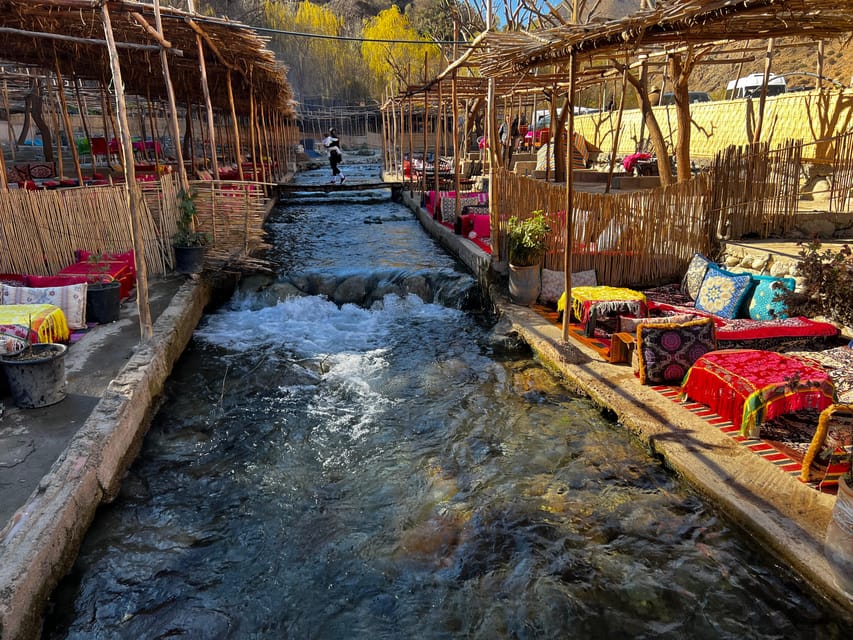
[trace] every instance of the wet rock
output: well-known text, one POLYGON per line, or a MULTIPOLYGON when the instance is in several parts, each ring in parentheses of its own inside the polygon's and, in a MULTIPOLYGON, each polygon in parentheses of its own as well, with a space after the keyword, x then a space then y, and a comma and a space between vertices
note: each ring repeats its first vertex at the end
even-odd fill
POLYGON ((335 289, 330 297, 339 305, 346 304, 363 304, 368 290, 366 277, 359 275, 357 276, 351 276, 343 280, 335 289))
POLYGON ((405 288, 408 293, 416 295, 421 298, 424 302, 433 302, 433 294, 431 285, 428 279, 421 275, 413 275, 405 279, 405 288))

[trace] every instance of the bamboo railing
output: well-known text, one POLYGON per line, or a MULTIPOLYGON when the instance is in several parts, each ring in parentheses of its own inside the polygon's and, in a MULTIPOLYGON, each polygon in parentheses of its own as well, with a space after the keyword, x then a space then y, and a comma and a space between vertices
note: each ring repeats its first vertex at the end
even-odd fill
MULTIPOLYGON (((133 245, 129 207, 125 185, 32 191, 22 190, 0 191, 0 273, 49 275, 76 261, 76 249, 107 253, 128 251, 133 245)), ((263 241, 263 225, 268 203, 263 184, 251 182, 199 182, 191 182, 191 189, 195 191, 200 229, 210 234, 211 244, 206 254, 206 266, 219 267, 227 263, 262 267, 250 255, 266 246, 263 241)), ((162 275, 172 268, 175 262, 170 240, 177 229, 177 177, 168 174, 158 182, 140 183, 142 201, 140 223, 147 270, 150 275, 162 275)))

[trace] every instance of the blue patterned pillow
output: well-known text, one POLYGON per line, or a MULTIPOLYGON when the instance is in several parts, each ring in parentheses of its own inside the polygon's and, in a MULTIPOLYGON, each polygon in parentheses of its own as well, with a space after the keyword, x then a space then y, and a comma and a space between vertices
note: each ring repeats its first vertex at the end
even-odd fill
POLYGON ((795 282, 793 278, 781 278, 758 275, 753 277, 755 284, 748 308, 749 317, 754 320, 764 320, 783 319, 788 317, 787 307, 783 301, 777 300, 777 296, 784 290, 793 291, 795 287, 795 282))
POLYGON ((720 317, 730 319, 735 318, 745 298, 752 286, 752 277, 749 273, 737 274, 726 271, 713 264, 709 264, 696 299, 695 308, 720 317))
POLYGON ((640 324, 637 329, 637 351, 641 384, 680 384, 691 366, 706 353, 716 349, 716 331, 713 318, 702 318, 691 322, 668 324, 640 324))
POLYGON ((688 295, 693 301, 697 298, 700 287, 706 273, 709 264, 712 264, 711 261, 700 253, 695 253, 691 260, 681 283, 681 290, 688 295))

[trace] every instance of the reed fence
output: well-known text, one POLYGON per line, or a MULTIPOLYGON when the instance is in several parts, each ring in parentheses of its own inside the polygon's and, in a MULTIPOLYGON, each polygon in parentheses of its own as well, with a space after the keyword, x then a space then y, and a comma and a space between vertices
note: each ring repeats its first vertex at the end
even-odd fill
MULTIPOLYGON (((710 214, 710 175, 700 174, 689 181, 664 188, 617 194, 609 194, 575 191, 573 205, 571 271, 594 269, 600 285, 637 286, 658 284, 678 278, 695 252, 710 253, 712 237, 711 230, 716 221, 710 214)), ((497 238, 501 256, 506 256, 506 223, 510 216, 528 217, 533 210, 544 210, 552 223, 544 265, 546 269, 563 270, 566 230, 566 186, 529 179, 499 168, 494 176, 495 214, 493 238, 497 238)))
MULTIPOLYGON (((126 185, 117 185, 56 190, 22 190, 0 191, 0 273, 49 275, 76 261, 76 250, 83 249, 93 252, 122 252, 134 247, 126 185)), ((257 262, 250 255, 266 246, 263 240, 263 225, 269 201, 262 184, 250 182, 199 182, 190 183, 196 194, 201 230, 209 232, 212 242, 206 256, 206 264, 215 268, 230 264, 252 265, 257 262)), ((141 197, 138 212, 146 267, 149 275, 162 275, 173 267, 175 261, 170 239, 177 229, 177 179, 167 175, 158 182, 141 183, 141 197)))
POLYGON ((834 137, 830 148, 833 152, 829 159, 834 169, 829 194, 829 211, 835 213, 847 211, 853 185, 853 131, 834 137))
POLYGON ((750 145, 729 147, 716 155, 711 167, 712 181, 712 209, 719 218, 720 234, 731 239, 738 239, 751 234, 765 239, 772 235, 783 235, 794 227, 800 194, 800 177, 802 170, 802 141, 789 140, 772 150, 766 142, 750 145))

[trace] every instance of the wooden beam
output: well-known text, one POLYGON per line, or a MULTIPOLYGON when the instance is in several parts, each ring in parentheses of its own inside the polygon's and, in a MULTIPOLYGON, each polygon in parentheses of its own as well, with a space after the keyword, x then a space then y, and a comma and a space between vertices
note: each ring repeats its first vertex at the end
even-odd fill
MULTIPOLYGON (((7 27, 0 27, 0 34, 16 35, 20 36, 45 39, 100 46, 108 46, 107 41, 98 39, 77 37, 54 33, 37 32, 29 31, 7 27)), ((134 43, 116 42, 114 46, 118 49, 124 49, 150 51, 159 51, 160 47, 157 45, 149 45, 134 43)), ((178 55, 183 55, 182 51, 173 49, 172 52, 178 55)))
POLYGON ((185 18, 184 20, 200 38, 202 38, 219 62, 228 69, 230 70, 241 71, 231 63, 227 62, 217 47, 204 30, 199 27, 191 18, 185 18))
POLYGON ((164 36, 159 33, 156 29, 149 24, 141 14, 132 11, 129 14, 155 41, 159 43, 160 47, 167 49, 171 49, 172 45, 169 41, 165 40, 164 36))

